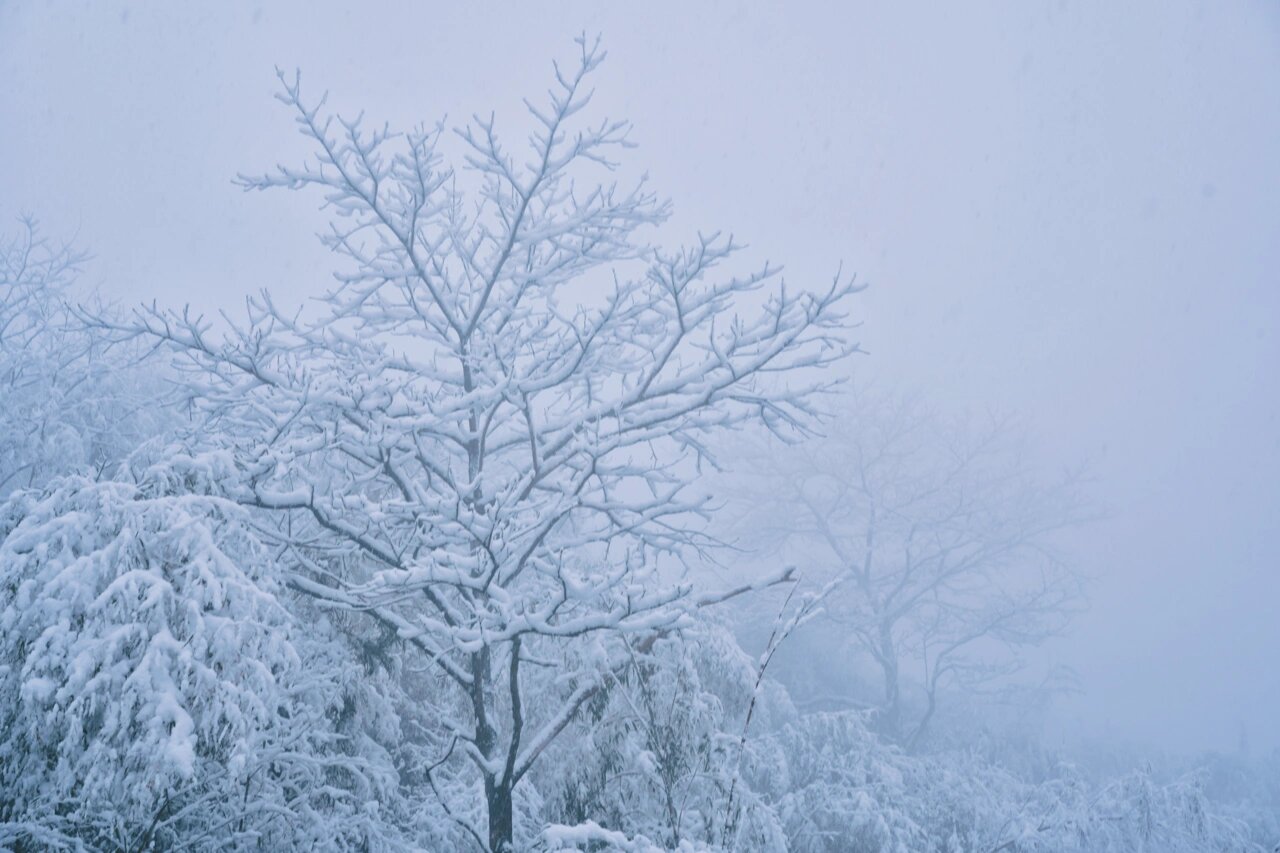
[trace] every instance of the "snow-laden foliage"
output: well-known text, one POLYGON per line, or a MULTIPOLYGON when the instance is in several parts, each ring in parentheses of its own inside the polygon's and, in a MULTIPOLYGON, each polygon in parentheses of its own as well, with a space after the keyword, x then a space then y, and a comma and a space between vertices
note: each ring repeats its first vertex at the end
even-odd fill
MULTIPOLYGON (((683 843, 720 847, 731 837, 749 838, 760 850, 783 843, 773 815, 759 808, 749 789, 739 788, 734 802, 729 801, 738 764, 740 736, 756 679, 756 667, 722 627, 703 625, 629 648, 627 665, 616 670, 610 684, 588 705, 552 755, 552 768, 534 777, 547 794, 549 815, 559 824, 576 825, 593 820, 633 837, 647 838, 674 848, 683 843)), ((764 729, 794 713, 784 693, 771 684, 764 694, 753 724, 764 729)))
POLYGON ((757 716, 740 763, 735 749, 742 726, 741 712, 758 668, 721 630, 702 628, 654 643, 582 717, 537 779, 549 793, 546 817, 558 829, 549 835, 571 850, 686 849, 863 853, 932 853, 1173 851, 1263 853, 1269 835, 1264 808, 1249 813, 1249 821, 1207 798, 1203 773, 1130 771, 1113 778, 1096 778, 1058 759, 1043 780, 1030 781, 990 761, 977 750, 956 749, 916 756, 880 736, 869 723, 870 712, 798 714, 775 684, 765 711, 757 716), (736 807, 728 801, 728 789, 736 775, 739 786, 736 807))
POLYGON ((1125 851, 1263 851, 1244 823, 1211 807, 1194 776, 1159 781, 1139 770, 1113 781, 1093 782, 1068 765, 1059 765, 1050 779, 1032 784, 961 749, 915 757, 884 741, 868 727, 864 713, 848 712, 810 714, 752 743, 750 778, 784 825, 790 851, 935 851, 939 853, 990 853, 996 851, 1107 853, 1125 851))
POLYGON ((47 846, 134 850, 180 846, 185 849, 280 848, 382 839, 388 835, 378 809, 395 795, 396 779, 388 761, 368 761, 343 732, 343 712, 361 691, 340 681, 350 662, 321 630, 306 636, 290 616, 270 571, 272 564, 240 508, 209 493, 215 482, 231 475, 219 460, 177 460, 145 471, 136 482, 92 481, 73 476, 55 480, 45 490, 18 492, 0 510, 0 785, 0 838, 38 850, 47 846))
MULTIPOLYGON (((197 457, 162 451, 163 463, 135 465, 127 480, 96 482, 73 476, 12 496, 0 512, 0 732, 0 841, 18 850, 255 849, 468 849, 477 845, 464 820, 483 820, 484 789, 447 759, 450 711, 435 668, 412 668, 396 635, 340 610, 328 615, 285 589, 287 573, 261 543, 253 516, 216 493, 237 476, 227 456, 197 457)), ((519 848, 544 851, 928 851, 959 853, 1078 851, 1261 852, 1274 826, 1261 817, 1269 806, 1223 808, 1206 797, 1206 788, 1242 785, 1252 794, 1267 790, 1241 767, 1218 766, 1215 775, 1134 772, 1099 782, 1062 763, 1034 784, 990 762, 976 749, 913 756, 881 738, 858 712, 799 714, 776 682, 756 688, 761 663, 744 653, 725 629, 704 624, 643 638, 620 652, 627 665, 609 669, 607 687, 594 692, 516 793, 515 841, 519 848), (744 714, 756 695, 755 712, 743 746, 744 714)), ((555 690, 557 673, 539 667, 531 686, 555 690)))

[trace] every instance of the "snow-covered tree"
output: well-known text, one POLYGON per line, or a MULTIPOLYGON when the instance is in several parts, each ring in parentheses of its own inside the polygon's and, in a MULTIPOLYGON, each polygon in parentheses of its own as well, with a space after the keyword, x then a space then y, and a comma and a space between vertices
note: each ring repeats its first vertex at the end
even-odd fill
POLYGON ((440 700, 449 743, 433 766, 442 802, 461 830, 484 850, 509 850, 517 834, 517 787, 560 733, 626 662, 624 638, 679 626, 720 593, 695 591, 682 571, 682 559, 706 542, 698 527, 709 505, 693 485, 698 466, 713 460, 718 435, 749 420, 782 429, 808 417, 811 399, 834 381, 827 368, 851 350, 840 314, 853 287, 840 278, 816 291, 787 287, 771 265, 738 275, 718 272, 737 255, 733 239, 705 234, 685 248, 664 252, 645 243, 645 229, 665 221, 669 208, 640 181, 630 186, 600 182, 630 143, 626 122, 584 119, 591 98, 585 82, 605 54, 582 39, 574 68, 559 68, 546 101, 526 104, 533 129, 524 147, 507 149, 492 119, 477 118, 452 140, 464 150, 462 169, 446 165, 439 128, 401 133, 329 116, 283 75, 281 96, 317 153, 312 163, 242 180, 246 188, 317 190, 336 217, 324 242, 347 263, 315 316, 280 310, 267 292, 249 302, 247 316, 219 331, 188 313, 145 312, 116 330, 159 337, 188 357, 191 398, 208 419, 210 441, 231 453, 244 483, 235 500, 278 515, 276 537, 294 566, 290 584, 326 605, 365 613, 434 667, 448 692, 440 700))
POLYGON ((178 456, 117 481, 92 481, 75 475, 54 480, 45 489, 17 492, 0 509, 0 843, 22 850, 283 849, 366 845, 385 850, 400 844, 393 813, 399 784, 388 752, 370 741, 381 700, 342 681, 353 660, 323 623, 298 628, 269 569, 272 563, 242 508, 216 496, 221 483, 235 479, 227 458, 178 456), (359 728, 343 725, 363 707, 359 728))
POLYGON ((821 632, 838 632, 839 642, 870 661, 881 682, 879 724, 909 746, 915 746, 930 726, 943 691, 952 685, 974 690, 1008 676, 1019 664, 1017 652, 1061 631, 1080 604, 1081 578, 1055 548, 1054 534, 1086 517, 1074 476, 1056 480, 1037 479, 1021 454, 1016 435, 1002 419, 976 423, 945 419, 908 397, 860 390, 825 428, 826 437, 789 447, 773 444, 751 455, 749 474, 737 482, 749 541, 811 566, 812 577, 837 579, 838 585, 827 600, 821 632), (920 701, 909 704, 904 693, 912 686, 919 687, 920 701))

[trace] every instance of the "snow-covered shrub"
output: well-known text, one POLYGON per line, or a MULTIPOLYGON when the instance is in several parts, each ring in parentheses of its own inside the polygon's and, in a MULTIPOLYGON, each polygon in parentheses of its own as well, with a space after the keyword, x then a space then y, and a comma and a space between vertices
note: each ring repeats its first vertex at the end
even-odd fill
POLYGON ((746 780, 772 808, 783 826, 789 851, 909 851, 922 849, 927 837, 907 802, 912 796, 899 751, 883 744, 867 727, 864 713, 850 712, 804 715, 776 732, 750 740, 744 768, 746 780))
POLYGON ((1195 775, 1161 781, 1142 771, 1097 784, 1068 765, 1059 765, 1053 778, 1034 784, 983 758, 979 752, 956 749, 928 756, 912 755, 888 743, 867 727, 864 714, 848 712, 804 715, 782 729, 750 741, 746 776, 753 789, 775 812, 786 833, 787 850, 881 853, 992 853, 997 850, 1012 853, 1119 853, 1123 851, 1194 853, 1264 850, 1250 838, 1247 826, 1206 799, 1195 775))
POLYGON ((208 493, 210 483, 228 475, 218 460, 190 460, 150 469, 136 482, 97 482, 74 476, 53 481, 45 490, 15 493, 0 510, 0 841, 23 849, 76 848, 133 850, 179 846, 185 849, 385 847, 396 841, 381 814, 395 797, 397 778, 376 750, 352 748, 352 739, 368 740, 378 721, 349 719, 359 711, 359 693, 340 678, 353 662, 314 625, 306 637, 283 604, 283 592, 243 510, 208 493))
MULTIPOLYGON (((753 664, 723 628, 706 623, 684 631, 669 633, 631 650, 631 664, 617 671, 607 690, 581 711, 572 733, 557 750, 555 759, 537 778, 548 793, 548 817, 553 823, 576 827, 603 827, 599 832, 678 848, 683 844, 723 850, 730 836, 752 839, 746 850, 785 850, 782 835, 769 809, 761 811, 746 784, 734 784, 743 719, 757 676, 753 664)), ((755 725, 767 727, 771 719, 791 712, 783 696, 771 688, 762 702, 755 725)))

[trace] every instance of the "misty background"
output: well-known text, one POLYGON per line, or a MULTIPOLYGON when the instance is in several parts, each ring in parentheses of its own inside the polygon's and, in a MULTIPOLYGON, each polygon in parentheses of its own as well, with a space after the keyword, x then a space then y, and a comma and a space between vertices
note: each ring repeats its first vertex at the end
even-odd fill
POLYGON ((1093 578, 1090 610, 1043 653, 1078 671, 1085 693, 1063 702, 1062 729, 1185 751, 1280 745, 1280 545, 1275 537, 1280 496, 1280 292, 1280 8, 1271 3, 996 4, 875 6, 867 4, 619 6, 367 3, 357 9, 298 2, 193 8, 142 3, 0 4, 0 215, 37 214, 50 234, 71 237, 94 254, 85 279, 119 304, 154 299, 215 310, 267 285, 284 301, 317 294, 329 284, 332 261, 313 237, 325 220, 285 195, 245 195, 231 178, 297 159, 305 145, 275 99, 274 67, 300 68, 309 91, 330 90, 336 107, 395 125, 467 119, 474 109, 512 114, 545 77, 547 64, 579 31, 600 32, 611 55, 597 79, 609 114, 631 118, 656 190, 675 199, 675 228, 728 229, 804 283, 827 281, 840 263, 870 286, 856 302, 863 348, 857 376, 916 390, 952 409, 1015 411, 1032 431, 1045 467, 1088 461, 1105 518, 1073 534, 1078 565, 1093 578))

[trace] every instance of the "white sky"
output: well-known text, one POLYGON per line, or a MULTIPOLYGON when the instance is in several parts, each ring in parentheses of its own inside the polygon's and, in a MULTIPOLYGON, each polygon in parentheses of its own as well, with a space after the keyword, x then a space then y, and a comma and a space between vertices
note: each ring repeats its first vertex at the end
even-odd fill
POLYGON ((273 99, 274 66, 301 67, 312 91, 331 89, 336 105, 402 124, 497 110, 500 118, 546 86, 551 57, 568 57, 578 31, 602 32, 611 57, 598 78, 598 108, 636 123, 634 159, 677 204, 677 226, 730 229, 799 280, 828 278, 839 261, 873 285, 861 301, 866 374, 927 389, 948 404, 1019 410, 1041 435, 1047 460, 1094 458, 1100 496, 1112 514, 1077 543, 1086 568, 1097 576, 1093 610, 1052 653, 1081 672, 1088 694, 1072 708, 1087 726, 1176 748, 1234 747, 1242 723, 1255 747, 1280 745, 1280 256, 1280 7, 1272 3, 1200 2, 940 4, 646 4, 231 3, 15 2, 0 2, 0 217, 36 212, 54 235, 73 235, 96 255, 88 279, 119 300, 224 305, 263 285, 298 299, 326 287, 329 263, 312 236, 321 223, 312 197, 242 194, 230 178, 299 158, 291 120, 273 99))

